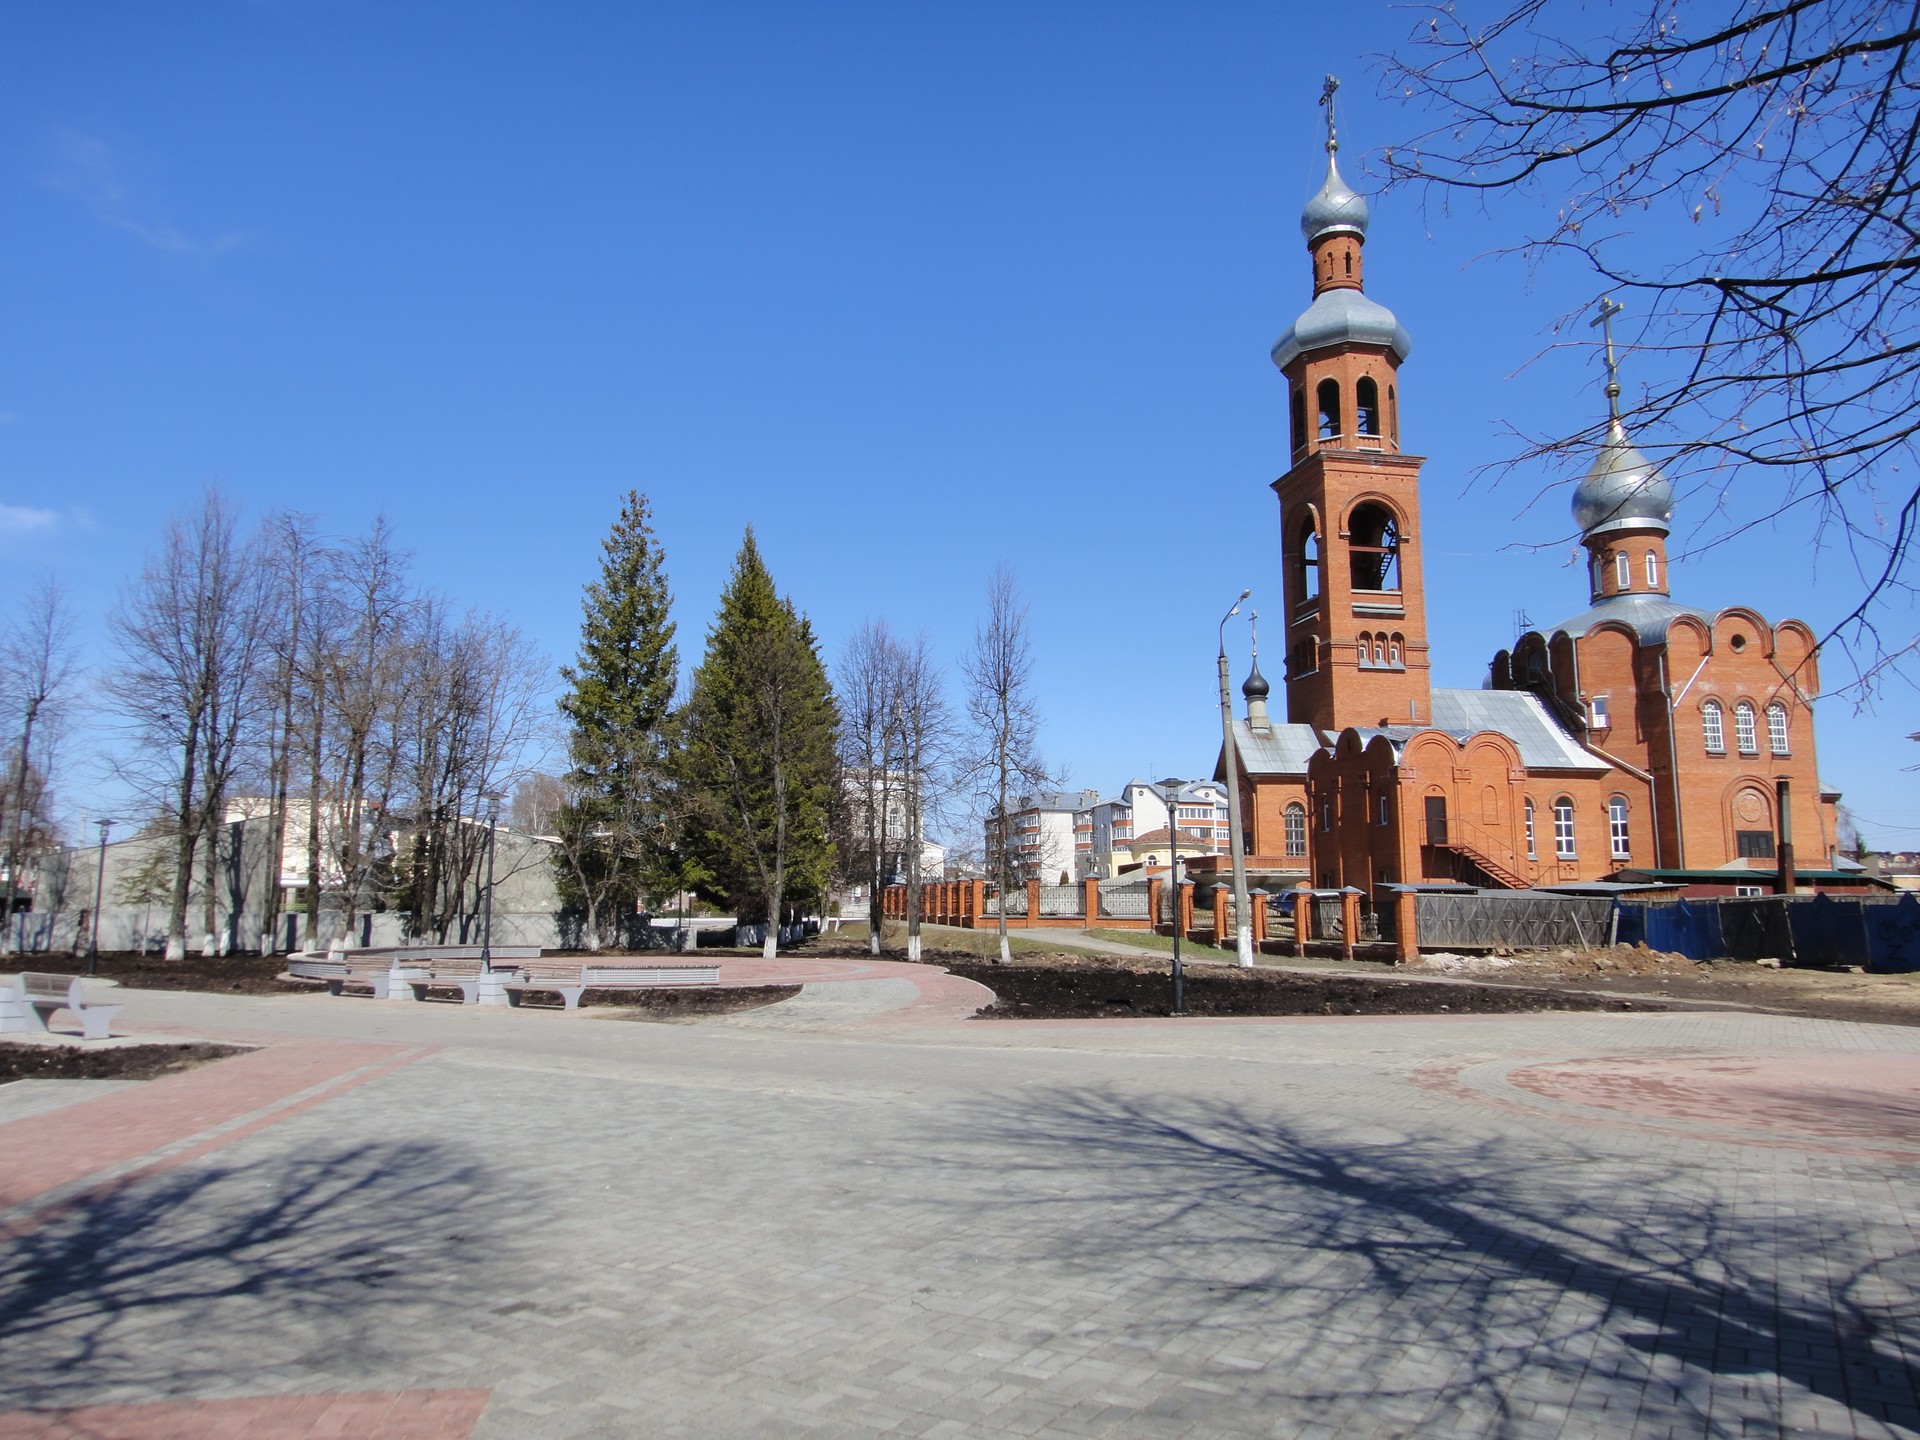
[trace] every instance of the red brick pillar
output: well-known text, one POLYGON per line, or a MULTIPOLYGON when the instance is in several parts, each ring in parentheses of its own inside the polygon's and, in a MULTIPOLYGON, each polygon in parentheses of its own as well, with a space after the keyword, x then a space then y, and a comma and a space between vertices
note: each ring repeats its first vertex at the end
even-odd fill
POLYGON ((1037 879, 1031 879, 1026 882, 1027 909, 1026 924, 1031 928, 1037 924, 1040 912, 1040 898, 1041 882, 1037 879))
POLYGON ((1355 958, 1355 945, 1360 925, 1359 894, 1349 887, 1342 896, 1342 950, 1344 959, 1351 961, 1355 958))
POLYGON ((1307 941, 1311 938, 1313 897, 1311 887, 1303 883, 1297 886, 1293 913, 1295 933, 1295 953, 1297 957, 1305 957, 1307 941))
POLYGON ((1148 932, 1157 934, 1158 920, 1165 883, 1157 877, 1148 877, 1148 932))
POLYGON ((969 882, 970 894, 968 903, 971 920, 971 928, 979 928, 980 918, 985 909, 984 900, 985 882, 982 878, 969 882))
POLYGON ((1190 938, 1193 928, 1193 882, 1183 880, 1179 885, 1174 908, 1176 913, 1181 936, 1190 938))
POLYGON ((1212 890, 1212 915, 1213 943, 1216 947, 1225 948, 1232 929, 1229 911, 1232 897, 1230 891, 1217 885, 1212 890))
POLYGON ((1099 900, 1099 881, 1094 878, 1087 878, 1084 882, 1084 896, 1083 907, 1086 926, 1090 928, 1098 925, 1100 919, 1099 900))
POLYGON ((1263 892, 1256 891, 1250 896, 1252 937, 1257 954, 1267 939, 1268 909, 1268 896, 1263 892))
POLYGON ((1416 893, 1410 890, 1404 890, 1396 893, 1396 964, 1411 964, 1418 960, 1418 943, 1416 914, 1417 906, 1416 893))

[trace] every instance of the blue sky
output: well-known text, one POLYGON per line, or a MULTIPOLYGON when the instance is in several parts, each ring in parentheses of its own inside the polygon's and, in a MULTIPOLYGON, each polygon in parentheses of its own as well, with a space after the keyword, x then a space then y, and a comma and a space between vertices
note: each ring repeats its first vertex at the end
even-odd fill
MULTIPOLYGON (((1414 12, 1377 5, 404 3, 347 0, 12 0, 0 21, 0 605, 49 568, 72 589, 99 660, 100 621, 167 516, 218 482, 256 514, 278 504, 312 511, 343 533, 388 515, 426 584, 509 617, 559 662, 569 656, 600 540, 629 486, 652 497, 691 661, 745 524, 753 523, 777 580, 813 618, 831 653, 867 614, 927 635, 949 663, 966 647, 992 566, 1012 566, 1030 595, 1048 752, 1078 786, 1211 768, 1218 740, 1212 664, 1217 620, 1242 586, 1278 621, 1278 508, 1267 486, 1285 465, 1284 396, 1266 350, 1310 297, 1297 213, 1321 175, 1319 79, 1339 71, 1348 177, 1367 190, 1366 154, 1421 124, 1378 88, 1370 55, 1400 44, 1414 12)), ((1476 258, 1518 237, 1522 209, 1444 219, 1397 195, 1375 201, 1367 286, 1413 333, 1401 390, 1405 443, 1427 457, 1422 496, 1436 684, 1476 685, 1522 609, 1541 623, 1584 608, 1562 486, 1528 508, 1545 476, 1490 485, 1476 471, 1508 450, 1502 418, 1569 428, 1602 404, 1591 354, 1548 346, 1552 318, 1592 297, 1586 276, 1476 258)), ((1904 686, 1863 714, 1841 696, 1822 703, 1821 764, 1882 844, 1920 844, 1919 707, 1904 686)), ((1674 570, 1678 597, 1830 623, 1847 609, 1853 575, 1790 529, 1763 529, 1674 570)), ((113 794, 79 771, 63 787, 75 815, 113 794)), ((1230 628, 1237 681, 1248 635, 1230 628)))

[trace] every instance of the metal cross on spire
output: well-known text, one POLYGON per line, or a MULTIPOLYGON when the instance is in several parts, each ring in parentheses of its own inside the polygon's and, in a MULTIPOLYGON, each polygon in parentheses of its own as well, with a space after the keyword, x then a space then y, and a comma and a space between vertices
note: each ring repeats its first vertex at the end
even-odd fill
POLYGON ((1335 121, 1335 94, 1341 83, 1337 77, 1330 74, 1326 76, 1321 97, 1318 103, 1325 108, 1327 132, 1326 149, 1330 155, 1336 153, 1338 148, 1335 121))
POLYGON ((1258 646, 1257 626, 1258 616, 1258 611, 1250 611, 1249 617, 1250 623, 1252 655, 1257 668, 1258 646))
POLYGON ((1619 398, 1622 392, 1618 380, 1618 368, 1611 326, 1611 319, 1625 308, 1609 295, 1599 300, 1598 313, 1589 327, 1603 327, 1604 339, 1604 362, 1608 377, 1605 393, 1608 399, 1610 419, 1616 422, 1620 419, 1619 398))

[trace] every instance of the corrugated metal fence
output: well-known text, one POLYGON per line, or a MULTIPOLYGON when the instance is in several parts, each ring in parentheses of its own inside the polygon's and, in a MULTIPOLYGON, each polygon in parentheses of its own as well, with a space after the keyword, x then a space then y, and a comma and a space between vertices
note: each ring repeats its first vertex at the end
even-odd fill
POLYGON ((1726 897, 1656 902, 1621 902, 1619 936, 1622 943, 1645 943, 1651 948, 1699 959, 1774 960, 1802 965, 1857 965, 1880 973, 1920 971, 1920 896, 1895 896, 1726 897))

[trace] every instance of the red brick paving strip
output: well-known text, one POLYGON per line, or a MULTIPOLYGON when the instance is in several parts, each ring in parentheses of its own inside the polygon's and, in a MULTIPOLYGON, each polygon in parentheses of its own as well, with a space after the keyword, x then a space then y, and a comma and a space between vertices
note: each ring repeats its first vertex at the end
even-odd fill
POLYGON ((239 1436, 249 1440, 321 1440, 325 1437, 344 1437, 348 1440, 466 1440, 490 1398, 489 1390, 412 1390, 391 1392, 155 1402, 42 1411, 0 1412, 0 1440, 222 1440, 239 1436))
POLYGON ((200 1155, 432 1052, 428 1047, 296 1040, 151 1081, 53 1111, 0 1124, 0 1150, 7 1158, 0 1180, 0 1214, 93 1177, 120 1179, 130 1166, 145 1171, 200 1155))

